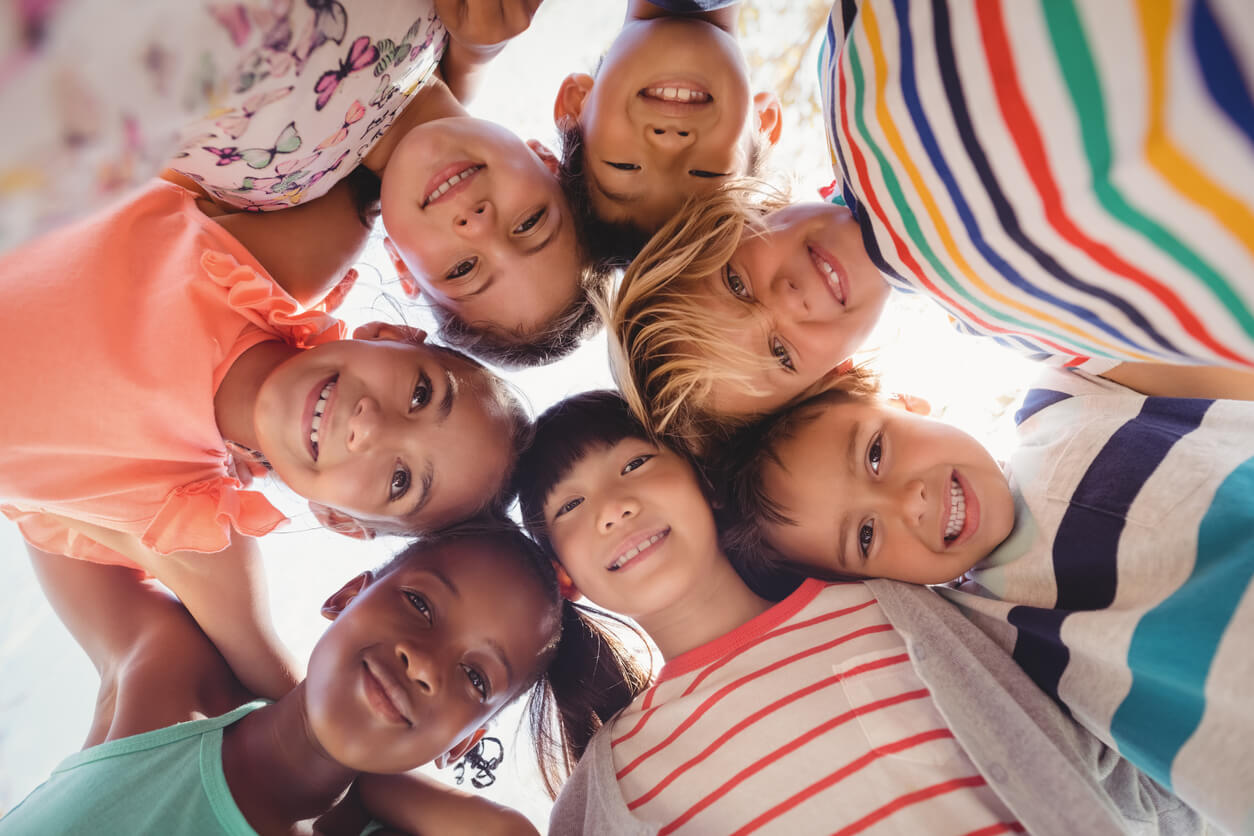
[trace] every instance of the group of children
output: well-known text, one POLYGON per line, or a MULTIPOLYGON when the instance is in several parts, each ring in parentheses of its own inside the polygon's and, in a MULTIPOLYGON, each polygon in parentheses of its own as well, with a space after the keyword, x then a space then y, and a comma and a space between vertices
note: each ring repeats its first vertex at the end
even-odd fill
POLYGON ((531 832, 519 815, 406 772, 429 761, 482 763, 483 724, 524 693, 556 833, 938 832, 959 833, 1254 832, 1254 725, 1245 706, 1254 606, 1254 228, 1254 20, 1242 4, 843 0, 832 5, 820 62, 821 96, 836 179, 831 202, 795 203, 756 179, 781 131, 779 100, 752 90, 736 35, 738 3, 724 0, 629 0, 625 22, 594 75, 567 76, 553 103, 561 156, 465 111, 479 65, 530 23, 538 2, 304 2, 213 6, 234 68, 159 177, 97 212, 0 257, 7 367, 0 448, 0 509, 20 527, 48 599, 102 675, 87 746, 0 822, 0 832, 531 832), (908 396, 886 399, 859 354, 894 288, 929 294, 966 330, 1038 357, 1045 369, 1016 414, 1022 444, 1005 463, 908 396), (334 621, 305 667, 289 657, 268 621, 258 541, 284 518, 249 482, 267 471, 307 501, 321 524, 346 536, 418 536, 391 564, 351 580, 322 610, 334 621), (434 312, 442 345, 403 323, 347 327, 332 315, 377 215, 402 288, 434 312), (618 391, 576 394, 531 421, 515 393, 487 367, 551 363, 605 323, 618 391), (574 603, 581 597, 640 626, 663 656, 660 671, 644 671, 608 618, 574 603), (527 537, 505 519, 515 495, 527 537))

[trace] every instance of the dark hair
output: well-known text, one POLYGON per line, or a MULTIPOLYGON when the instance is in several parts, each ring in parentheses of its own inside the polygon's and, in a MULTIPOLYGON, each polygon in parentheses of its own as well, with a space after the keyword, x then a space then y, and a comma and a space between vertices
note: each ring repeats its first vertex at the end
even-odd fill
MULTIPOLYGON (((558 179, 576 225, 577 237, 592 263, 625 268, 660 229, 647 227, 630 221, 611 221, 600 218, 593 208, 586 172, 585 142, 582 125, 575 119, 564 119, 559 130, 560 144, 558 179)), ((751 131, 744 176, 758 178, 762 175, 769 145, 760 131, 751 131)))
POLYGON ((831 580, 849 580, 851 576, 822 572, 815 567, 798 564, 776 549, 765 539, 764 530, 767 525, 797 525, 785 510, 764 488, 764 472, 768 465, 783 466, 778 451, 779 446, 817 418, 826 407, 846 403, 866 403, 874 400, 875 395, 861 388, 845 389, 837 385, 740 430, 712 457, 709 465, 713 483, 719 486, 719 507, 717 515, 722 546, 739 573, 750 583, 774 582, 781 576, 794 575, 819 576, 831 580))
POLYGON ((356 167, 344 178, 350 193, 350 197, 359 220, 366 229, 371 229, 381 213, 380 197, 381 193, 381 178, 362 163, 356 167))
POLYGON ((593 611, 561 597, 554 566, 537 545, 509 521, 497 516, 483 516, 413 543, 375 573, 380 578, 416 556, 452 543, 473 540, 499 549, 517 558, 545 592, 553 610, 559 611, 558 622, 546 648, 547 662, 531 682, 523 683, 518 696, 530 690, 525 708, 543 782, 553 798, 598 729, 648 685, 649 673, 619 636, 618 625, 630 629, 643 644, 639 631, 614 615, 593 611))
POLYGON ((532 443, 520 456, 514 482, 524 526, 552 559, 557 559, 548 538, 543 509, 545 500, 552 489, 589 451, 607 448, 626 438, 650 439, 649 434, 635 418, 619 393, 611 390, 595 390, 572 396, 549 408, 535 421, 532 443))

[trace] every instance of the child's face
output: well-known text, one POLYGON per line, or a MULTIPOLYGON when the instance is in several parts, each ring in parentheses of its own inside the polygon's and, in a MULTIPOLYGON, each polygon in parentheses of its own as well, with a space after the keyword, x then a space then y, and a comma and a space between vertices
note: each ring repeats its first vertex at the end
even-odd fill
POLYGON ((688 196, 713 189, 730 175, 745 173, 751 131, 756 129, 745 62, 736 40, 727 33, 708 23, 674 17, 628 23, 610 48, 594 80, 586 76, 571 76, 558 96, 557 118, 576 118, 582 126, 588 189, 594 213, 603 220, 631 222, 644 229, 656 230, 677 211, 688 196))
POLYGON ((511 331, 533 333, 567 307, 578 293, 579 262, 573 222, 555 176, 556 159, 538 143, 532 148, 500 125, 473 118, 448 118, 421 125, 408 133, 395 150, 385 170, 381 195, 382 219, 393 246, 423 290, 435 302, 469 323, 488 322, 511 331))
POLYGON ((887 407, 859 402, 821 406, 821 413, 778 447, 780 466, 769 463, 763 477, 766 493, 796 525, 769 524, 765 539, 795 562, 832 572, 921 583, 941 583, 960 576, 1010 535, 1014 519, 1013 500, 1005 477, 989 453, 972 437, 946 424, 887 407))
POLYGON ((580 591, 599 606, 637 619, 657 613, 679 602, 709 575, 709 567, 721 558, 712 513, 691 466, 677 454, 641 439, 627 438, 609 447, 590 450, 549 493, 543 507, 550 540, 560 561, 580 591))
POLYGON ((405 341, 404 329, 378 324, 358 328, 358 339, 330 343, 300 352, 274 370, 262 384, 253 416, 261 447, 279 477, 301 496, 342 512, 366 525, 403 520, 427 531, 473 514, 498 490, 513 455, 507 419, 487 386, 486 373, 453 354, 405 341))
POLYGON ((711 310, 726 311, 727 340, 768 362, 768 367, 753 377, 755 392, 748 392, 739 381, 715 381, 711 394, 714 410, 728 415, 757 414, 777 409, 828 373, 864 343, 881 314, 890 289, 865 252, 858 224, 845 208, 825 203, 805 203, 786 207, 765 217, 766 234, 745 236, 726 268, 708 277, 694 293, 707 298, 711 310))
POLYGON ((305 685, 310 725, 320 744, 336 761, 360 771, 388 773, 404 771, 436 758, 484 723, 533 679, 555 629, 556 609, 517 557, 480 542, 454 542, 427 549, 361 590, 362 576, 328 601, 328 609, 344 609, 314 648, 305 685))

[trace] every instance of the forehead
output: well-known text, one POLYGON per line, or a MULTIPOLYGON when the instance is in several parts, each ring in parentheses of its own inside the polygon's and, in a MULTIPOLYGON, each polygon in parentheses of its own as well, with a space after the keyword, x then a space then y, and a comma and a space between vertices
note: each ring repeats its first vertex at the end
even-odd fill
POLYGON ((622 467, 621 457, 636 449, 644 449, 660 452, 666 452, 641 436, 625 436, 614 441, 596 440, 590 441, 573 455, 569 465, 560 473, 549 493, 548 499, 553 498, 553 491, 559 487, 574 482, 587 481, 618 473, 622 467))

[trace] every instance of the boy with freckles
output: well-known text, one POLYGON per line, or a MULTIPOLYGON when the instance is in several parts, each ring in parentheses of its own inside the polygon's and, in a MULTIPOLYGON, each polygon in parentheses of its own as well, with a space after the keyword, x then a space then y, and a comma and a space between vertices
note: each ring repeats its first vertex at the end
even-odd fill
POLYGON ((819 576, 889 578, 933 585, 1018 661, 1041 689, 1063 705, 1079 723, 1219 825, 1233 832, 1248 832, 1254 811, 1248 790, 1254 783, 1254 727, 1247 703, 1254 672, 1248 653, 1254 618, 1254 403, 1236 400, 1151 397, 1084 373, 1051 370, 1028 392, 1016 416, 1021 443, 1003 467, 974 439, 957 429, 909 412, 867 396, 834 390, 817 395, 742 436, 722 467, 726 472, 732 558, 750 572, 783 565, 819 576))

